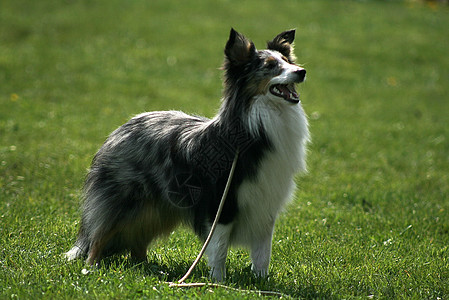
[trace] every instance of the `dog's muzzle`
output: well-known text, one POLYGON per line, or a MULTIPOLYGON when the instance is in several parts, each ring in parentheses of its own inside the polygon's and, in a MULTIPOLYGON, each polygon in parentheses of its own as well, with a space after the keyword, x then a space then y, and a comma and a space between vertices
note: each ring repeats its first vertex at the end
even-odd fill
POLYGON ((302 69, 295 71, 294 74, 293 83, 285 84, 276 84, 272 85, 269 89, 271 94, 275 95, 275 96, 283 98, 287 101, 294 104, 299 103, 300 99, 299 98, 299 94, 296 90, 295 87, 295 83, 300 83, 304 81, 305 79, 306 74, 306 70, 302 69))

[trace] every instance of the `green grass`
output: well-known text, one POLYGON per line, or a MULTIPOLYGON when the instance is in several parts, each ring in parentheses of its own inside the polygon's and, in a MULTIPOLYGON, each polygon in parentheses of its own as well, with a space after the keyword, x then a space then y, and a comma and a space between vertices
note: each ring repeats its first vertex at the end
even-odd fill
MULTIPOLYGON (((449 298, 449 38, 449 10, 443 6, 431 7, 394 1, 274 1, 270 2, 221 0, 210 4, 204 1, 117 1, 43 1, 7 0, 0 3, 0 298, 178 298, 201 297, 254 298, 258 294, 219 289, 200 288, 186 290, 169 288, 165 282, 180 279, 202 246, 190 231, 181 229, 149 248, 147 265, 134 266, 125 256, 111 259, 106 266, 91 270, 81 261, 67 263, 60 255, 74 243, 79 221, 79 192, 91 159, 108 134, 131 116, 143 111, 175 109, 211 117, 217 111, 221 92, 220 67, 224 46, 231 26, 251 37, 259 47, 284 29, 297 28, 296 55, 308 70, 308 81, 300 87, 304 106, 309 115, 313 141, 310 146, 307 175, 298 177, 298 190, 294 200, 277 223, 269 279, 260 281, 251 276, 248 252, 234 248, 229 255, 227 284, 235 288, 279 291, 292 297, 313 298, 449 298)), ((203 259, 190 280, 207 280, 207 268, 203 259)))

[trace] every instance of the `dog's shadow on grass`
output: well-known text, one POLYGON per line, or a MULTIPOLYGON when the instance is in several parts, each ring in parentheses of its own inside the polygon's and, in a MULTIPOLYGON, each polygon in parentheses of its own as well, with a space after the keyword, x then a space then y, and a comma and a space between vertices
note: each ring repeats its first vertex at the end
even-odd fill
MULTIPOLYGON (((338 299, 330 291, 326 291, 320 286, 315 285, 311 286, 299 286, 293 282, 290 284, 280 283, 269 276, 266 278, 259 278, 254 275, 251 270, 251 266, 247 266, 242 269, 236 270, 232 269, 228 271, 226 282, 219 283, 230 288, 240 290, 245 293, 254 293, 257 295, 264 295, 261 291, 265 291, 270 292, 265 295, 271 296, 313 299, 338 299)), ((136 268, 148 276, 157 277, 160 282, 177 283, 184 275, 190 267, 190 262, 171 261, 166 263, 161 263, 160 261, 150 260, 143 262, 135 262, 130 259, 125 259, 121 265, 125 268, 136 268)), ((215 283, 208 278, 209 272, 205 262, 200 262, 192 272, 186 282, 189 283, 207 283, 211 284, 215 283)))

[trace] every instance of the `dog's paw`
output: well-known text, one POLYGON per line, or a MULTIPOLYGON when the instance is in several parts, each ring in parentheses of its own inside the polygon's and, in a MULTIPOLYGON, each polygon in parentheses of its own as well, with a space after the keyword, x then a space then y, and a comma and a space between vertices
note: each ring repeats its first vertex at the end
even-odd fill
POLYGON ((210 272, 210 276, 213 281, 218 282, 222 282, 225 280, 226 276, 226 269, 224 268, 211 268, 210 272))
POLYGON ((81 256, 82 256, 84 252, 79 247, 75 246, 72 249, 65 253, 64 254, 64 255, 68 261, 70 261, 76 259, 81 256))
POLYGON ((260 278, 264 278, 268 276, 268 268, 264 268, 260 269, 254 267, 254 265, 252 265, 251 270, 256 277, 260 278))

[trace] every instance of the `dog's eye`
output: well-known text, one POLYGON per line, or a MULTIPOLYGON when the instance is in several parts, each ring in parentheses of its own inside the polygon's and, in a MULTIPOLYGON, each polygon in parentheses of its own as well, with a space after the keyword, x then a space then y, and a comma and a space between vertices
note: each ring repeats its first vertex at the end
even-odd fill
POLYGON ((269 69, 272 69, 276 67, 277 65, 277 61, 273 59, 270 59, 265 62, 265 67, 269 69))

